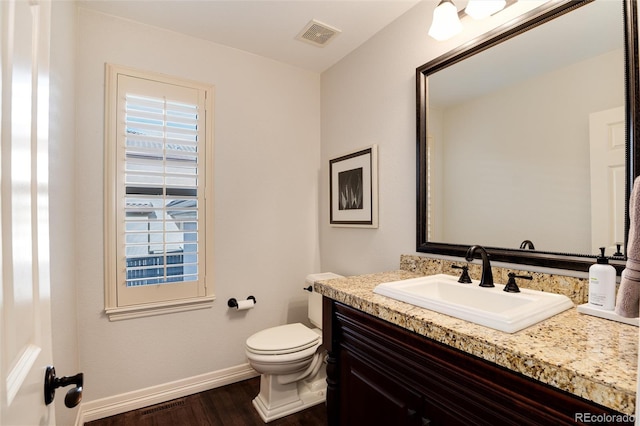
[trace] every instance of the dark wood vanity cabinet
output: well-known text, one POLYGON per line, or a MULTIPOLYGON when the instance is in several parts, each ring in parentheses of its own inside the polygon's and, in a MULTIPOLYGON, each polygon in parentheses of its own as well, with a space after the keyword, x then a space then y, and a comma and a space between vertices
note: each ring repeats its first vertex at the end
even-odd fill
POLYGON ((325 297, 323 327, 324 341, 328 351, 327 373, 328 377, 327 402, 329 424, 346 426, 371 425, 443 425, 447 426, 460 425, 563 425, 576 424, 576 413, 588 413, 592 420, 599 414, 621 415, 611 410, 508 370, 478 358, 416 334, 325 297))

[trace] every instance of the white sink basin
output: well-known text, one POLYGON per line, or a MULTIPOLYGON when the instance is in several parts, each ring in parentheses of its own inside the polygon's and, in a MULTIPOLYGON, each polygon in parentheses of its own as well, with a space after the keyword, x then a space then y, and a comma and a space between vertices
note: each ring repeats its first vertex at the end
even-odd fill
POLYGON ((457 283, 458 277, 444 274, 435 275, 379 284, 373 291, 378 294, 411 304, 508 333, 513 333, 549 318, 574 306, 569 298, 562 295, 526 289, 521 289, 521 293, 508 293, 503 291, 504 285, 497 284, 492 288, 479 287, 475 279, 472 284, 457 283))

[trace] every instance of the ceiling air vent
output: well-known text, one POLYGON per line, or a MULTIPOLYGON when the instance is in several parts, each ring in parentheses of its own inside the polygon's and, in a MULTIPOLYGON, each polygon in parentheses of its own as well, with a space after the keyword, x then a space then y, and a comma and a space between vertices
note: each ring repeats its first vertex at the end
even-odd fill
POLYGON ((341 31, 337 29, 315 20, 311 20, 300 32, 297 36, 296 39, 312 44, 319 47, 323 47, 329 43, 335 36, 339 35, 341 31))

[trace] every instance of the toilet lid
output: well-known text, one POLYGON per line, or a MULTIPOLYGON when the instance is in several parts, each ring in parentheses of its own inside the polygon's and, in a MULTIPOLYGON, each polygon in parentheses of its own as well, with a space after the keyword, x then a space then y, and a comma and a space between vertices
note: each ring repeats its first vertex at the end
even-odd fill
POLYGON ((246 342, 247 349, 254 353, 263 354, 278 354, 289 353, 304 350, 317 344, 320 339, 320 335, 309 328, 300 323, 295 323, 266 329, 256 333, 248 338, 246 342))

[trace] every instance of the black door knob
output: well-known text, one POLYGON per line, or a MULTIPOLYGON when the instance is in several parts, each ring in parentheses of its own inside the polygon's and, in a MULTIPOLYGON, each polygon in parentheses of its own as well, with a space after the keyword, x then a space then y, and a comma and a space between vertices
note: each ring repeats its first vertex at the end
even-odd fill
POLYGON ((73 376, 66 376, 60 378, 56 377, 55 368, 52 366, 48 366, 45 371, 44 390, 44 394, 45 404, 48 405, 54 400, 55 394, 55 389, 71 385, 76 385, 68 391, 65 397, 65 404, 68 408, 72 408, 78 405, 82 399, 83 383, 83 373, 79 373, 73 376))

